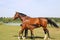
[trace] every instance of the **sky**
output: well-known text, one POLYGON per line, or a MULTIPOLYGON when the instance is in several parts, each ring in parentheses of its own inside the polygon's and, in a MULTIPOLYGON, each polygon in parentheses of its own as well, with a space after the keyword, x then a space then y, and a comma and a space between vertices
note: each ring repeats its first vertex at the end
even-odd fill
POLYGON ((19 12, 20 12, 32 17, 60 17, 60 0, 0 0, 0 17, 13 17, 16 11, 19 12))

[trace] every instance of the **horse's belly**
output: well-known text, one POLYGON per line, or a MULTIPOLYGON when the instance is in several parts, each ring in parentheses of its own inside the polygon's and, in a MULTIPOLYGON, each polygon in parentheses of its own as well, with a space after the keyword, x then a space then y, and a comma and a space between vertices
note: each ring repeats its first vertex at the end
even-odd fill
POLYGON ((40 25, 36 24, 32 24, 32 26, 36 28, 40 27, 40 25))

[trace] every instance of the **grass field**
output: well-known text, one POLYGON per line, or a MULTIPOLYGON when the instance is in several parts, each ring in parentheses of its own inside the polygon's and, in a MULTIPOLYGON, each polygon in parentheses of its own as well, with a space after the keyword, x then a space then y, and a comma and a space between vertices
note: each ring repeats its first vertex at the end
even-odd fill
MULTIPOLYGON (((15 26, 5 25, 0 25, 0 40, 19 40, 17 39, 18 33, 18 32, 20 29, 20 27, 19 26, 15 26)), ((48 27, 50 34, 52 40, 60 40, 60 29, 57 29, 53 27, 48 27)), ((44 36, 44 30, 43 32, 42 28, 36 28, 38 29, 34 29, 34 34, 35 40, 43 40, 44 36)), ((30 40, 30 38, 26 38, 28 39, 24 39, 26 40, 30 40)), ((30 30, 28 35, 29 37, 30 35, 30 30)))

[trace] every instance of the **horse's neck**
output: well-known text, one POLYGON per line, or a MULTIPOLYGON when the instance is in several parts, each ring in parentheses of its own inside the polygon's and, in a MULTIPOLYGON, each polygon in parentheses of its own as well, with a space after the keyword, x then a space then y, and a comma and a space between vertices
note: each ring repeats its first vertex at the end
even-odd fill
POLYGON ((28 19, 32 17, 26 16, 26 19, 28 19))
POLYGON ((24 17, 20 17, 20 18, 22 22, 30 18, 31 17, 26 16, 24 17))

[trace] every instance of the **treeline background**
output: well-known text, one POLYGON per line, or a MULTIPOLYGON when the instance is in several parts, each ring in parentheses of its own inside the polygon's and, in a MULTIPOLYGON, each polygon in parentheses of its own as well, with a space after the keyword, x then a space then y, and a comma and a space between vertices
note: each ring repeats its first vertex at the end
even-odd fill
MULTIPOLYGON (((13 20, 13 18, 9 17, 0 17, 0 22, 7 23, 11 22, 16 23, 20 23, 22 21, 19 19, 13 20)), ((51 19, 56 22, 60 22, 60 18, 55 18, 51 17, 50 19, 51 19)))
POLYGON ((13 20, 13 18, 9 17, 0 17, 0 22, 7 23, 11 22, 16 23, 14 22, 18 23, 22 21, 19 19, 13 20))

